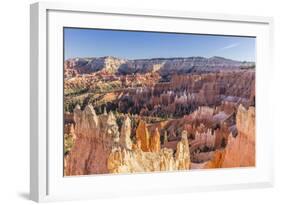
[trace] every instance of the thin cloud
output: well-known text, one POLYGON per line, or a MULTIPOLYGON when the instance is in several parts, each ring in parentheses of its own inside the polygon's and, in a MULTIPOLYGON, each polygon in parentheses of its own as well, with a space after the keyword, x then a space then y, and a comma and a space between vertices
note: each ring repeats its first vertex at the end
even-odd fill
POLYGON ((238 45, 239 47, 239 43, 234 43, 232 44, 231 44, 221 48, 220 50, 225 50, 237 47, 238 45))

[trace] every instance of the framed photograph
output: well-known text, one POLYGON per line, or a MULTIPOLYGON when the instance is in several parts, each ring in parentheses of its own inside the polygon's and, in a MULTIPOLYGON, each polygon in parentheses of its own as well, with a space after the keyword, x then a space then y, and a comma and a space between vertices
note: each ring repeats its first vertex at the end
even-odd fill
POLYGON ((270 84, 272 65, 272 19, 268 17, 261 17, 170 11, 164 11, 112 8, 98 8, 93 5, 50 3, 37 3, 31 5, 31 61, 30 107, 31 113, 30 159, 31 163, 30 180, 30 198, 35 201, 69 200, 76 199, 139 195, 240 188, 268 187, 273 185, 273 133, 270 124, 272 114, 266 108, 270 106, 270 84))

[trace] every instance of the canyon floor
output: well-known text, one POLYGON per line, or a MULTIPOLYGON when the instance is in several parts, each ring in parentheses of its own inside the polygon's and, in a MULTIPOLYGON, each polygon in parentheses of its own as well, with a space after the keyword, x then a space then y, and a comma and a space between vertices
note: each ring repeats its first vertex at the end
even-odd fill
POLYGON ((198 169, 247 167, 255 166, 255 69, 252 63, 238 62, 216 57, 207 59, 198 57, 183 59, 146 59, 134 61, 128 61, 111 57, 82 59, 70 59, 65 61, 64 69, 64 176, 118 173, 128 173, 198 169))

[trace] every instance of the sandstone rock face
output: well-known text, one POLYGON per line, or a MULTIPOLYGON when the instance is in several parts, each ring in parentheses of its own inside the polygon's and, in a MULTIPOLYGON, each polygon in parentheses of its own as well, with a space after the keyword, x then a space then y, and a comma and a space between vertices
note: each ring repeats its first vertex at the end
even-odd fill
POLYGON ((216 150, 212 158, 205 166, 205 168, 219 168, 224 167, 222 168, 241 167, 248 167, 255 166, 255 108, 250 106, 248 110, 241 105, 239 105, 236 117, 238 136, 234 137, 230 134, 227 145, 225 149, 216 150))
POLYGON ((121 128, 120 139, 120 145, 125 148, 131 150, 132 148, 132 142, 130 138, 131 134, 131 121, 129 117, 127 115, 126 117, 123 124, 121 128))
POLYGON ((216 150, 215 154, 214 152, 212 158, 212 159, 206 163, 205 163, 203 167, 206 168, 220 168, 224 166, 222 165, 224 160, 225 154, 225 150, 216 150))
POLYGON ((240 104, 240 106, 238 108, 236 119, 237 129, 240 135, 247 136, 247 137, 249 140, 250 141, 255 141, 255 108, 253 107, 249 107, 249 109, 244 108, 243 105, 240 104))
POLYGON ((165 171, 186 170, 190 169, 191 164, 190 160, 190 156, 187 138, 185 133, 183 133, 182 140, 178 143, 177 148, 176 155, 177 156, 173 157, 173 150, 165 148, 161 149, 157 152, 145 152, 141 149, 137 147, 136 149, 130 150, 120 147, 113 149, 108 159, 107 165, 110 173, 127 173, 142 172, 165 171))
POLYGON ((147 126, 145 122, 141 120, 140 121, 140 122, 137 128, 136 133, 137 143, 141 145, 141 147, 142 151, 146 152, 150 151, 150 138, 147 126))
POLYGON ((189 146, 187 138, 187 133, 188 132, 184 131, 182 133, 182 138, 180 142, 177 145, 176 158, 175 156, 176 162, 176 168, 179 170, 183 170, 190 169, 191 164, 190 157, 189 146))
POLYGON ((65 160, 65 175, 77 175, 96 174, 108 173, 107 164, 107 159, 109 155, 114 144, 119 141, 119 135, 118 128, 115 117, 111 112, 107 115, 97 116, 92 106, 89 105, 82 111, 78 105, 74 110, 75 132, 76 136, 76 140, 74 145, 69 154, 65 160))
POLYGON ((147 125, 143 120, 140 120, 139 124, 136 130, 136 135, 137 143, 140 147, 142 151, 147 152, 159 152, 161 147, 160 142, 160 134, 158 128, 155 128, 155 129, 152 134, 149 133, 147 125))
POLYGON ((79 137, 84 138, 96 138, 98 135, 100 131, 99 120, 95 112, 95 111, 91 105, 87 106, 82 112, 80 107, 79 105, 75 108, 74 112, 75 132, 79 137))
POLYGON ((160 144, 160 134, 158 130, 158 128, 156 128, 150 139, 150 151, 153 152, 159 152, 161 147, 160 144))
POLYGON ((149 152, 144 152, 140 149, 133 150, 133 151, 120 148, 113 149, 108 159, 108 169, 110 173, 131 173, 142 172, 165 171, 171 171, 175 170, 175 161, 173 157, 173 153, 172 150, 164 149, 157 153, 149 152))
POLYGON ((255 108, 250 106, 248 110, 241 105, 238 108, 238 110, 236 118, 238 134, 236 138, 230 136, 228 142, 225 152, 224 160, 221 167, 244 167, 255 166, 255 108))

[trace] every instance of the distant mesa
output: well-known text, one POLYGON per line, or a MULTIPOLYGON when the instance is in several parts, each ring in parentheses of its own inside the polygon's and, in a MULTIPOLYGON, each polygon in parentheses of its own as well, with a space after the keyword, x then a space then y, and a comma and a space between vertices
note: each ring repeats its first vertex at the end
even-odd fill
POLYGON ((143 73, 154 72, 159 72, 163 76, 168 75, 174 73, 184 73, 209 72, 229 70, 250 69, 256 68, 254 62, 232 60, 217 56, 206 58, 198 56, 194 57, 163 58, 139 59, 134 60, 130 60, 118 58, 111 56, 106 56, 104 57, 76 58, 72 58, 65 61, 65 76, 70 77, 76 74, 87 74, 100 71, 113 74, 120 74, 124 75, 129 74, 143 73))

